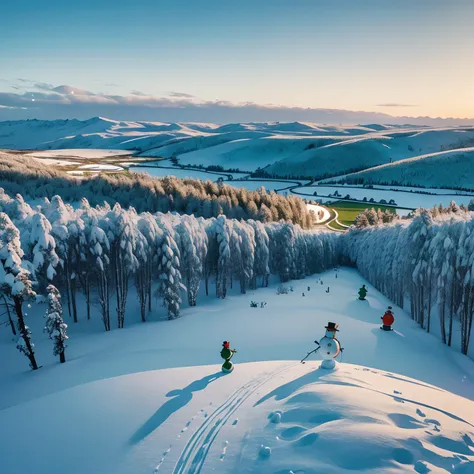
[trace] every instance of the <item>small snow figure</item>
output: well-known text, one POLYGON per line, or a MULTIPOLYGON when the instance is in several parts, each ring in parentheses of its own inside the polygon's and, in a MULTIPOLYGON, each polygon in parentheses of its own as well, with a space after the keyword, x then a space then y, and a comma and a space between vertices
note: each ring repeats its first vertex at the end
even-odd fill
POLYGON ((225 361, 222 366, 222 371, 225 373, 229 373, 233 371, 234 366, 230 359, 233 357, 234 353, 238 352, 234 349, 230 349, 230 342, 228 341, 224 341, 223 344, 223 348, 221 351, 221 356, 225 361))
POLYGON ((365 285, 363 285, 360 289, 358 293, 359 295, 359 300, 363 300, 363 302, 366 298, 367 293, 367 289, 365 285))
POLYGON ((323 281, 321 279, 320 283, 321 281, 321 285, 323 285, 323 281))
POLYGON ((326 293, 329 293, 330 291, 330 287, 328 287, 326 291, 326 293))
POLYGON ((336 280, 338 278, 338 274, 336 272, 335 276, 336 280))
POLYGON ((307 289, 308 293, 310 290, 310 286, 308 286, 307 289))
POLYGON ((265 307, 267 303, 265 302, 261 302, 261 308, 264 308, 265 307))
POLYGON ((380 328, 383 330, 387 331, 391 331, 393 327, 391 327, 394 322, 394 318, 391 305, 390 307, 389 305, 388 308, 384 315, 384 316, 381 317, 383 324, 384 325, 380 328))
POLYGON ((303 291, 302 296, 305 297, 305 293, 303 291))

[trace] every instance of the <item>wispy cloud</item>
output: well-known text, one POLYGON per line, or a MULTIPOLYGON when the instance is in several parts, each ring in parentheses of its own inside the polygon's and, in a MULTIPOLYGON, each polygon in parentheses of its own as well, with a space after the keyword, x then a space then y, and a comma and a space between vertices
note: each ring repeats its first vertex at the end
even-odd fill
POLYGON ((386 103, 382 104, 377 104, 378 107, 394 107, 392 108, 401 107, 416 107, 419 105, 412 104, 394 103, 386 103))
POLYGON ((172 91, 167 95, 171 97, 182 98, 195 98, 195 96, 187 93, 181 92, 172 91))
MULTIPOLYGON (((186 93, 172 92, 167 97, 157 97, 138 91, 133 91, 128 95, 96 93, 66 85, 55 86, 50 84, 22 79, 22 84, 29 84, 18 91, 8 92, 0 92, 0 120, 33 118, 44 119, 60 119, 70 118, 85 119, 95 116, 103 116, 121 120, 136 120, 174 122, 212 122, 217 123, 279 121, 283 122, 302 121, 331 124, 381 123, 390 124, 410 123, 415 124, 444 124, 453 123, 466 124, 473 122, 462 119, 432 119, 428 117, 395 117, 384 113, 333 109, 289 107, 271 104, 262 105, 251 102, 235 103, 223 100, 206 101, 186 93)), ((407 107, 407 104, 386 104, 380 106, 407 107)))

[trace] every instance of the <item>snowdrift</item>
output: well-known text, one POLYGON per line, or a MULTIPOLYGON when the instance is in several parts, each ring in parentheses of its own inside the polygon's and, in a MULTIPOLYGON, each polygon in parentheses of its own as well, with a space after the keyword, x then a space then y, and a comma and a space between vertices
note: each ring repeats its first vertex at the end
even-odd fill
POLYGON ((32 471, 38 474, 80 474, 95 472, 103 474, 148 473, 303 473, 307 474, 356 472, 373 473, 449 473, 472 473, 474 468, 474 403, 433 386, 400 375, 342 363, 333 371, 319 369, 319 362, 275 362, 237 364, 233 375, 222 375, 219 365, 153 371, 112 378, 74 387, 0 412, 0 438, 2 449, 2 467, 10 474, 21 474, 32 471), (27 430, 18 420, 28 420, 27 430), (24 455, 24 446, 28 446, 28 456, 24 455))

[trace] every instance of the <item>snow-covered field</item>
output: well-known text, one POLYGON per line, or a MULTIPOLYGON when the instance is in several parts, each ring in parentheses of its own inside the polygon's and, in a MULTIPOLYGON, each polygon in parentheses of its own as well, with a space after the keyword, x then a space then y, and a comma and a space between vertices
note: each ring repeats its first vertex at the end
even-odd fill
MULTIPOLYGON (((45 158, 32 156, 33 159, 38 161, 45 165, 64 166, 75 166, 80 164, 79 162, 75 161, 63 160, 51 158, 45 158)), ((28 155, 26 156, 30 156, 32 155, 28 155)))
POLYGON ((243 295, 232 294, 224 300, 210 299, 197 307, 185 309, 180 320, 151 322, 107 333, 100 332, 100 321, 86 321, 83 314, 79 325, 70 325, 66 364, 60 364, 53 358, 51 341, 40 335, 42 307, 29 309, 28 323, 36 336, 37 354, 44 366, 36 372, 28 371, 24 358, 18 354, 6 328, 1 328, 0 358, 9 362, 0 366, 0 454, 2 472, 47 474, 204 473, 329 473, 359 472, 370 473, 472 473, 474 468, 474 361, 452 350, 419 328, 401 309, 395 307, 395 332, 386 333, 379 329, 381 315, 390 302, 369 285, 368 301, 357 301, 357 290, 364 281, 355 270, 342 269, 288 284, 294 291, 286 295, 276 295, 277 284, 243 295), (319 369, 318 357, 310 356, 311 361, 302 366, 298 361, 316 346, 313 341, 322 337, 328 320, 339 323, 338 337, 345 350, 336 372, 319 369), (220 346, 227 338, 237 350, 234 373, 223 376, 220 370, 220 346), (250 300, 268 302, 264 308, 249 308, 250 300))
POLYGON ((408 192, 362 188, 350 188, 342 186, 337 187, 314 186, 310 187, 304 187, 296 189, 299 193, 311 195, 317 192, 319 196, 333 194, 337 191, 343 199, 347 195, 355 199, 362 200, 365 196, 368 200, 372 198, 378 203, 382 198, 388 203, 392 198, 396 204, 402 207, 416 208, 418 207, 431 208, 435 205, 439 205, 448 206, 453 199, 459 205, 463 204, 467 205, 474 197, 474 195, 450 195, 443 192, 436 194, 424 194, 406 191, 408 192))
POLYGON ((455 150, 442 151, 435 153, 427 154, 401 160, 390 164, 385 164, 344 176, 344 181, 350 183, 355 182, 359 183, 376 184, 396 183, 401 185, 422 186, 428 187, 474 189, 474 147, 468 147, 455 150))
POLYGON ((36 158, 57 158, 66 157, 76 159, 82 158, 85 159, 92 159, 107 158, 132 154, 132 151, 120 150, 92 149, 63 149, 59 150, 53 150, 37 151, 25 155, 36 158))
POLYGON ((79 167, 80 170, 101 171, 122 171, 123 169, 124 168, 118 166, 106 164, 86 164, 88 165, 83 165, 79 167))

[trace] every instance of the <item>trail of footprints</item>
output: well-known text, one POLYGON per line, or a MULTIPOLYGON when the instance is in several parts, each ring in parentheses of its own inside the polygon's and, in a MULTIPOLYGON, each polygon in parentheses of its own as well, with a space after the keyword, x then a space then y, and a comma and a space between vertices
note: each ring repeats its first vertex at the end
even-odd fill
MULTIPOLYGON (((201 409, 198 413, 191 418, 180 431, 180 433, 175 437, 178 439, 180 438, 182 434, 186 432, 189 428, 194 420, 199 416, 202 416, 204 419, 208 417, 208 413, 205 409, 201 409)), ((154 474, 158 473, 162 465, 166 458, 166 457, 170 452, 172 448, 172 444, 167 450, 163 452, 162 457, 159 462, 156 466, 154 470, 154 474)))
MULTIPOLYGON (((184 432, 185 433, 188 430, 192 423, 198 416, 206 419, 209 415, 205 409, 201 409, 198 413, 191 418, 180 431, 180 432, 176 437, 178 440, 184 432)), ((169 448, 162 453, 162 456, 159 462, 154 469, 153 473, 157 474, 166 458, 172 449, 172 445, 170 445, 169 448)), ((228 441, 223 442, 223 448, 221 452, 220 459, 223 462, 225 458, 228 446, 228 441)), ((238 417, 233 421, 232 425, 235 429, 239 421, 238 417)), ((212 402, 208 405, 212 406, 212 402)))

